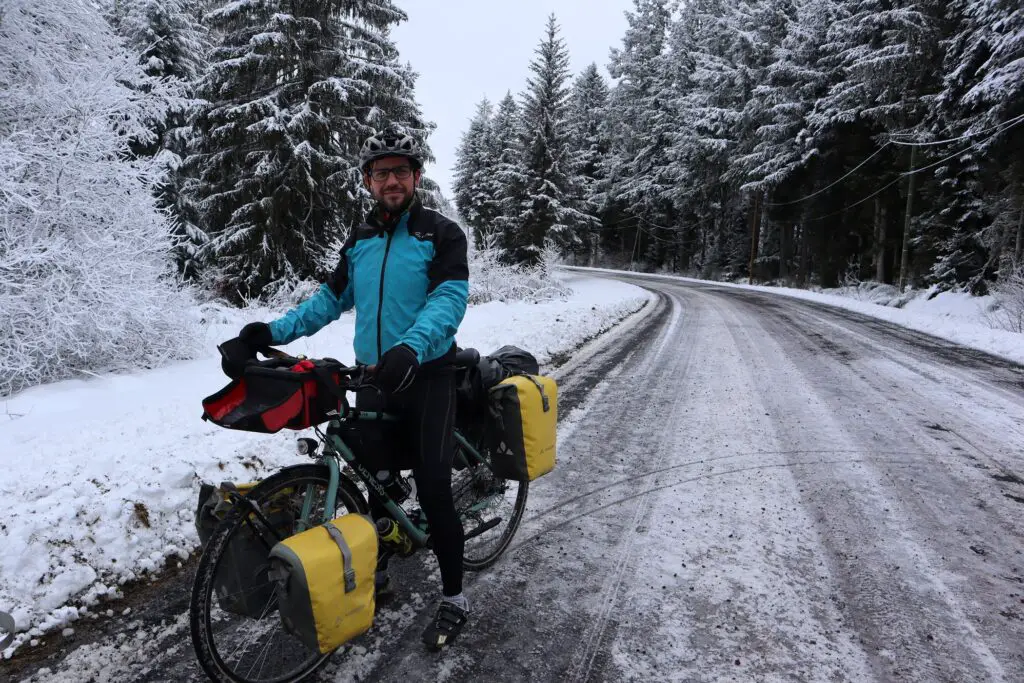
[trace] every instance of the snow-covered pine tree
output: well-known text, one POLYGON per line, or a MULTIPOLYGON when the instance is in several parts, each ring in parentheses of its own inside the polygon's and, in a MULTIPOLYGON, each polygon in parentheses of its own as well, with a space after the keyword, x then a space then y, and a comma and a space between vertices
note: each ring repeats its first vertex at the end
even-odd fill
POLYGON ((170 275, 168 230, 165 217, 156 209, 149 185, 154 172, 152 159, 127 160, 130 140, 150 135, 143 122, 159 116, 175 101, 172 88, 141 73, 136 55, 124 50, 94 3, 83 0, 11 0, 0 17, 0 396, 27 386, 91 371, 150 367, 194 352, 195 341, 187 312, 189 302, 170 275), (144 97, 124 84, 145 85, 144 97))
POLYGON ((113 10, 119 14, 114 21, 119 33, 126 39, 128 46, 140 56, 140 61, 147 75, 157 78, 172 78, 188 82, 195 80, 205 67, 209 46, 205 30, 199 21, 199 9, 196 0, 121 0, 113 10))
MULTIPOLYGON (((829 28, 840 14, 835 0, 799 0, 795 7, 795 16, 788 26, 786 36, 774 53, 775 60, 766 68, 763 83, 755 89, 754 96, 760 100, 768 115, 756 130, 754 150, 738 161, 747 171, 747 187, 763 192, 767 208, 766 213, 778 227, 778 276, 785 280, 795 273, 796 281, 803 284, 807 278, 807 261, 798 257, 807 252, 810 236, 822 226, 807 224, 805 218, 829 213, 831 209, 819 208, 814 193, 818 185, 826 184, 832 180, 815 181, 823 152, 832 142, 817 137, 807 121, 816 101, 827 93, 836 72, 825 69, 821 64, 822 48, 829 28)), ((876 247, 876 258, 880 259, 884 270, 885 248, 876 247)), ((876 224, 876 232, 884 246, 884 231, 876 224)))
MULTIPOLYGON (((138 58, 146 75, 158 79, 168 79, 179 84, 184 94, 191 96, 196 81, 205 68, 210 48, 209 32, 199 20, 202 10, 200 0, 116 0, 108 12, 108 19, 138 58)), ((135 139, 131 146, 134 154, 142 156, 159 155, 161 172, 154 182, 154 189, 159 207, 169 210, 172 217, 171 230, 175 259, 179 264, 190 260, 194 247, 187 236, 188 224, 178 220, 181 178, 178 169, 188 144, 188 110, 195 105, 195 101, 184 101, 178 106, 172 107, 160 118, 147 124, 153 135, 147 140, 135 139)))
MULTIPOLYGON (((925 186, 922 193, 927 206, 921 218, 924 229, 915 243, 915 252, 932 264, 926 280, 946 290, 961 285, 983 270, 988 256, 979 239, 992 222, 992 207, 985 196, 982 157, 966 136, 962 143, 949 146, 939 145, 931 156, 939 156, 940 164, 933 173, 934 181, 925 186), (942 162, 942 158, 961 147, 961 153, 942 162)), ((979 34, 973 30, 969 9, 976 4, 975 0, 954 0, 947 6, 947 16, 952 32, 944 42, 946 57, 943 65, 944 79, 943 86, 928 114, 928 136, 914 136, 919 141, 956 138, 965 134, 978 113, 963 106, 962 97, 974 84, 980 67, 988 57, 987 39, 981 37, 991 30, 986 25, 979 34)), ((914 138, 897 138, 903 142, 914 143, 914 138)))
MULTIPOLYGON (((691 146, 703 162, 694 166, 694 175, 700 174, 699 166, 721 175, 703 180, 704 191, 720 196, 724 210, 719 231, 711 243, 727 244, 725 249, 718 248, 719 265, 736 271, 741 265, 734 259, 753 248, 756 259, 750 262, 757 277, 775 277, 786 270, 782 254, 791 230, 788 225, 774 223, 764 208, 768 189, 756 171, 763 163, 777 164, 776 150, 759 148, 759 128, 772 125, 780 109, 787 115, 793 115, 792 102, 780 107, 781 92, 769 87, 772 69, 795 18, 796 9, 792 0, 761 0, 757 2, 737 2, 723 8, 724 14, 717 16, 718 4, 694 7, 698 14, 684 17, 693 39, 695 67, 689 78, 690 93, 682 99, 681 111, 701 134, 691 146), (733 258, 722 262, 722 253, 732 254, 733 258), (751 225, 753 234, 741 238, 751 225), (717 17, 707 21, 709 13, 717 17)), ((699 209, 699 213, 707 213, 707 205, 702 201, 699 209)), ((692 202, 684 196, 680 201, 684 206, 692 202)), ((786 135, 785 143, 791 143, 792 138, 786 135)))
POLYGON ((697 0, 683 7, 672 37, 673 56, 688 65, 677 74, 678 94, 676 104, 679 122, 671 154, 680 162, 688 180, 675 195, 675 205, 701 227, 698 264, 702 271, 709 273, 723 270, 734 275, 746 269, 750 245, 749 231, 746 227, 751 209, 748 197, 740 194, 737 183, 729 183, 725 177, 737 148, 737 140, 743 121, 743 110, 749 85, 745 60, 751 46, 748 38, 750 6, 746 3, 731 3, 724 0, 697 0))
POLYGON ((621 46, 612 50, 609 72, 618 82, 609 95, 607 124, 610 146, 604 171, 606 182, 604 244, 608 249, 628 247, 631 258, 642 258, 645 253, 659 266, 669 250, 664 247, 677 245, 675 199, 677 192, 689 182, 671 152, 673 141, 687 134, 676 115, 673 70, 683 66, 673 63, 667 52, 667 35, 672 20, 669 0, 634 0, 634 10, 627 13, 628 27, 621 46))
MULTIPOLYGON (((743 162, 744 157, 751 153, 757 143, 756 133, 759 127, 772 119, 769 105, 757 95, 757 87, 767 82, 766 74, 794 19, 795 9, 792 0, 746 0, 732 3, 720 20, 695 31, 697 66, 691 78, 693 86, 711 96, 695 99, 696 108, 687 108, 687 115, 697 114, 697 121, 709 120, 716 123, 707 130, 708 140, 719 140, 727 162, 717 182, 733 217, 722 227, 733 228, 753 224, 753 243, 755 276, 775 277, 779 270, 779 229, 769 220, 764 220, 764 191, 762 187, 746 185, 750 169, 743 162), (746 220, 740 220, 740 210, 746 220)), ((712 153, 713 159, 720 160, 722 155, 712 153)), ((729 230, 737 236, 739 230, 729 230)))
POLYGON ((431 178, 424 175, 421 180, 421 184, 417 192, 419 199, 425 207, 433 209, 446 216, 455 220, 459 220, 459 215, 455 206, 444 194, 438 183, 431 178))
MULTIPOLYGON (((205 67, 209 44, 207 32, 199 21, 199 8, 195 0, 117 0, 108 11, 108 20, 125 41, 129 49, 136 53, 146 75, 156 79, 169 79, 179 84, 186 93, 205 67)), ((174 156, 184 151, 180 128, 186 124, 186 103, 169 111, 165 115, 148 124, 153 133, 146 141, 135 140, 132 146, 134 154, 151 156, 169 148, 174 156)), ((177 160, 169 157, 165 162, 172 166, 177 160)), ((144 83, 133 87, 144 88, 144 83)), ((165 200, 162 205, 171 203, 165 200)))
POLYGON ((490 216, 488 212, 491 204, 491 200, 481 182, 482 176, 481 171, 490 172, 488 160, 493 108, 489 100, 485 97, 477 106, 476 111, 467 130, 463 133, 460 144, 456 151, 456 162, 452 180, 453 197, 465 226, 471 230, 476 244, 480 245, 483 232, 490 227, 490 216))
MULTIPOLYGON (((597 218, 601 211, 601 182, 604 178, 605 157, 608 153, 609 147, 604 123, 607 115, 609 89, 596 64, 592 63, 577 77, 572 90, 567 127, 567 134, 569 141, 569 155, 573 165, 574 185, 578 193, 577 208, 597 218)), ((580 253, 586 258, 589 265, 595 265, 597 258, 601 225, 595 222, 592 230, 584 230, 579 233, 581 244, 580 253)))
POLYGON ((350 0, 318 1, 246 0, 230 3, 206 15, 206 20, 224 39, 213 52, 209 70, 200 83, 200 93, 210 104, 196 117, 193 148, 185 162, 187 210, 203 240, 197 255, 215 292, 235 302, 263 295, 288 281, 320 275, 329 264, 332 244, 362 217, 367 204, 357 164, 359 145, 372 131, 395 123, 422 136, 427 132, 412 94, 416 74, 401 64, 387 31, 406 17, 390 0, 350 0))
MULTIPOLYGON (((840 178, 856 163, 873 155, 893 133, 923 133, 928 104, 940 87, 941 73, 935 64, 941 64, 940 43, 945 0, 851 0, 840 5, 841 14, 831 26, 822 49, 821 65, 838 72, 828 94, 817 101, 809 120, 814 135, 829 142, 827 155, 821 159, 821 178, 840 178)), ((825 286, 833 286, 851 256, 846 244, 854 235, 858 244, 870 244, 874 206, 866 201, 841 213, 817 241, 816 265, 825 286)), ((843 193, 836 196, 824 215, 841 210, 850 196, 863 197, 896 180, 908 170, 913 158, 908 148, 891 147, 878 160, 877 168, 843 183, 843 193)), ((884 210, 891 216, 903 216, 909 182, 896 185, 903 197, 895 193, 881 195, 884 210)), ((925 265, 909 261, 907 271, 899 276, 908 280, 925 265)))
POLYGON ((519 213, 527 182, 520 147, 520 108, 511 92, 507 92, 501 101, 492 120, 486 166, 482 172, 481 184, 490 204, 487 213, 493 217, 493 224, 486 227, 486 236, 492 236, 498 245, 505 249, 509 246, 503 240, 505 236, 514 236, 519 222, 519 213))
POLYGON ((828 75, 819 65, 820 49, 828 29, 836 17, 836 3, 832 0, 800 0, 795 9, 795 19, 788 25, 785 38, 773 54, 774 58, 765 70, 762 82, 755 87, 753 95, 767 115, 755 132, 753 149, 739 160, 747 175, 747 188, 770 192, 782 185, 811 161, 819 152, 807 126, 807 117, 816 100, 826 94, 829 84, 828 75))
MULTIPOLYGON (((948 207, 947 220, 942 225, 944 238, 932 275, 947 284, 963 284, 978 294, 987 290, 987 281, 998 275, 1009 274, 1021 263, 1024 246, 1024 163, 1019 152, 1024 146, 1024 8, 1018 3, 1001 0, 955 0, 948 9, 958 19, 956 34, 948 46, 946 77, 936 108, 945 125, 940 137, 947 138, 966 136, 970 146, 948 161, 951 168, 943 168, 945 194, 939 199, 948 207), (959 165, 966 165, 967 182, 960 181, 959 165)), ((944 156, 956 151, 957 144, 940 150, 944 156)))
POLYGON ((555 17, 550 15, 545 35, 535 52, 536 57, 530 64, 531 76, 524 94, 521 121, 521 142, 523 174, 526 179, 525 193, 520 203, 521 211, 515 231, 506 237, 511 256, 516 262, 534 265, 540 262, 545 243, 549 240, 564 252, 573 249, 579 242, 578 231, 593 219, 573 206, 574 191, 567 149, 566 119, 568 99, 569 57, 555 17))

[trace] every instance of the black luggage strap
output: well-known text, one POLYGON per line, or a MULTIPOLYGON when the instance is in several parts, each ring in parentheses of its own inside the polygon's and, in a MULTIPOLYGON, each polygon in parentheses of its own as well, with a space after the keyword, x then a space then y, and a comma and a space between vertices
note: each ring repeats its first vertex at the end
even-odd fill
POLYGON ((331 522, 322 525, 338 546, 341 552, 343 561, 345 593, 349 593, 356 589, 356 580, 355 573, 352 563, 352 554, 349 546, 341 533, 331 522))

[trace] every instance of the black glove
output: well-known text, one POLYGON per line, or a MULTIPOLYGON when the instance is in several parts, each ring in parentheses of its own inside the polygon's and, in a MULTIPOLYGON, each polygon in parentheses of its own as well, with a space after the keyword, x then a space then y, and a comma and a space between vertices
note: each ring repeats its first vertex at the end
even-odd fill
POLYGON ((237 337, 242 340, 255 350, 260 350, 273 344, 272 334, 268 324, 261 322, 253 322, 244 326, 237 337))
POLYGON ((241 377, 248 361, 256 359, 258 351, 272 344, 273 340, 269 326, 261 322, 253 322, 243 327, 238 336, 221 344, 218 348, 222 356, 222 369, 225 374, 233 379, 241 377))
POLYGON ((378 362, 373 382, 386 394, 396 394, 408 389, 413 383, 419 367, 419 363, 415 352, 408 346, 402 344, 391 348, 385 352, 378 362))

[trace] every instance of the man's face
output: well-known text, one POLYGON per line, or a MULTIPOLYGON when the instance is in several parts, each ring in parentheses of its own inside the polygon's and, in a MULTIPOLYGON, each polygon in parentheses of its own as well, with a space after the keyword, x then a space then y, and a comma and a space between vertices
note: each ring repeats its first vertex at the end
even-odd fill
POLYGON ((373 197, 389 212, 394 212, 403 208, 412 200, 416 186, 420 177, 420 171, 414 171, 410 159, 395 156, 378 159, 372 163, 368 170, 366 182, 373 197))

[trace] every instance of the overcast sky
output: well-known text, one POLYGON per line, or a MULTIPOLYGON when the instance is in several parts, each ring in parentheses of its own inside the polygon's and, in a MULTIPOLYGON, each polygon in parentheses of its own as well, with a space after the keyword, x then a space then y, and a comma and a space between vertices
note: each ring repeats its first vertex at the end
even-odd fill
POLYGON ((596 62, 607 76, 606 68, 610 47, 619 46, 627 26, 624 12, 632 8, 632 0, 518 0, 506 2, 487 0, 396 0, 396 4, 406 11, 410 19, 395 30, 393 36, 403 60, 409 62, 420 75, 415 91, 426 118, 438 125, 429 141, 438 161, 426 170, 451 198, 450 181, 456 146, 477 104, 484 96, 497 103, 509 89, 516 95, 524 88, 534 50, 543 36, 548 15, 554 11, 570 54, 573 76, 591 62, 596 62))

